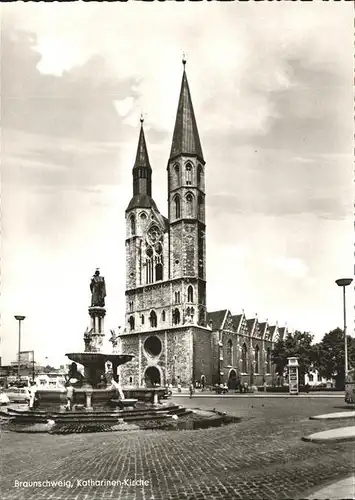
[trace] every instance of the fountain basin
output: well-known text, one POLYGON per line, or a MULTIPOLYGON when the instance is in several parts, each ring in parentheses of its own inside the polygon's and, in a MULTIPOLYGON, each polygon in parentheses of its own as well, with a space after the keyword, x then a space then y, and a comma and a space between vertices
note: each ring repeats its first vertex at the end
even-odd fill
MULTIPOLYGON (((118 396, 117 391, 110 387, 103 389, 84 387, 75 388, 73 396, 73 405, 81 405, 86 406, 86 394, 90 390, 91 398, 91 406, 95 409, 109 411, 113 406, 117 406, 114 402, 118 396)), ((38 408, 53 411, 59 411, 67 404, 67 392, 65 388, 61 389, 49 388, 51 389, 44 389, 38 388, 36 392, 36 397, 38 401, 38 408)), ((135 399, 141 402, 152 404, 159 402, 165 395, 165 389, 159 388, 138 388, 124 388, 123 391, 125 398, 131 400, 135 399)))
POLYGON ((75 353, 71 353, 65 354, 69 359, 85 366, 95 365, 95 366, 99 365, 104 364, 108 361, 117 366, 124 364, 132 360, 134 356, 127 354, 119 354, 96 352, 83 352, 79 353, 77 352, 75 353))
POLYGON ((84 366, 84 377, 88 383, 95 387, 101 382, 105 375, 105 366, 106 362, 112 363, 113 373, 117 373, 117 367, 132 360, 134 356, 129 354, 119 354, 96 352, 77 352, 75 353, 67 353, 66 356, 71 360, 84 366))

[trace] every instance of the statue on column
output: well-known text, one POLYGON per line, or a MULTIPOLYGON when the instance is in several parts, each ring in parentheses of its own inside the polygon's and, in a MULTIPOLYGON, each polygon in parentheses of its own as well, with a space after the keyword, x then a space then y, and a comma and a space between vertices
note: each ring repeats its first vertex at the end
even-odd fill
POLYGON ((84 335, 85 351, 91 351, 92 337, 93 328, 90 329, 86 328, 84 335))
POLYGON ((113 352, 115 352, 117 348, 118 342, 119 337, 113 329, 110 330, 111 336, 109 342, 112 344, 113 352))
POLYGON ((90 286, 91 294, 92 294, 91 299, 91 307, 97 306, 100 307, 105 307, 106 288, 105 281, 104 277, 100 276, 100 272, 98 268, 97 268, 91 280, 90 286))

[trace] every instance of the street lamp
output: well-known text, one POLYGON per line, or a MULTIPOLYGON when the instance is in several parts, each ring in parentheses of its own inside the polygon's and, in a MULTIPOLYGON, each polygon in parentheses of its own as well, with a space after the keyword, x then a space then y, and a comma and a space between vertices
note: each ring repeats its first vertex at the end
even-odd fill
POLYGON ((347 341, 346 328, 347 330, 346 321, 346 294, 345 290, 346 286, 348 286, 353 282, 352 278, 341 278, 343 279, 338 279, 335 281, 338 286, 343 288, 343 309, 344 331, 344 344, 345 366, 345 380, 348 373, 348 362, 347 345, 347 341))
POLYGON ((21 342, 21 320, 22 322, 25 318, 25 316, 21 315, 14 315, 15 319, 18 320, 19 324, 19 330, 18 353, 18 380, 20 383, 20 360, 21 342))

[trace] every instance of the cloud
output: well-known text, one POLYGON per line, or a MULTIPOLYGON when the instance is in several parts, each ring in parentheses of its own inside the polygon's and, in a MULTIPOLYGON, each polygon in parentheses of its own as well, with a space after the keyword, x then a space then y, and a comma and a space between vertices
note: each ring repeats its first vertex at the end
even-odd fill
POLYGON ((285 258, 280 256, 268 260, 267 263, 272 267, 284 273, 289 277, 294 278, 304 278, 308 273, 308 269, 306 264, 301 259, 289 257, 285 258))
MULTIPOLYGON (((62 353, 67 348, 81 348, 81 334, 86 328, 87 280, 95 266, 100 264, 109 288, 107 326, 121 325, 124 312, 124 212, 132 191, 131 171, 137 147, 140 111, 144 111, 146 138, 153 171, 153 198, 166 215, 166 170, 181 80, 181 53, 188 52, 187 72, 206 163, 207 185, 207 228, 208 308, 229 307, 237 313, 242 307, 299 327, 322 329, 338 319, 333 307, 336 291, 331 287, 338 270, 345 273, 353 259, 349 237, 352 166, 352 13, 349 6, 319 2, 303 5, 281 2, 225 4, 218 2, 187 2, 183 10, 178 2, 111 4, 75 2, 64 7, 59 4, 12 3, 2 6, 2 173, 3 285, 4 331, 12 332, 12 309, 21 308, 28 316, 26 335, 39 351, 48 352, 54 346, 62 353), (64 302, 67 314, 62 314, 64 302)), ((14 336, 8 335, 5 350, 15 352, 14 336)))

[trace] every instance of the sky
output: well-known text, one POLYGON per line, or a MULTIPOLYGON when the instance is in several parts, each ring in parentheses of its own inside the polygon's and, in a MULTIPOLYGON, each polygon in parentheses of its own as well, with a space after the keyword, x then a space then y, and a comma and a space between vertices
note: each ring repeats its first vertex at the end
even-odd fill
MULTIPOLYGON (((324 333, 342 324, 342 292, 334 283, 336 278, 353 276, 353 206, 352 201, 353 149, 353 12, 350 3, 317 2, 227 3, 214 2, 188 3, 165 2, 12 4, 1 4, 1 160, 2 168, 1 219, 1 354, 3 364, 17 358, 18 326, 13 314, 24 314, 21 350, 35 350, 36 361, 57 365, 65 361, 64 353, 83 349, 83 334, 89 323, 90 277, 99 266, 107 284, 106 330, 123 325, 125 298, 125 211, 132 193, 132 170, 138 141, 140 113, 144 114, 146 139, 153 172, 153 196, 162 214, 167 215, 167 184, 166 173, 182 75, 182 52, 187 53, 187 73, 206 165, 207 249, 207 305, 209 311, 228 308, 236 315, 244 309, 246 315, 312 333, 318 341, 324 333)), ((354 288, 347 287, 348 332, 353 334, 354 288)))

